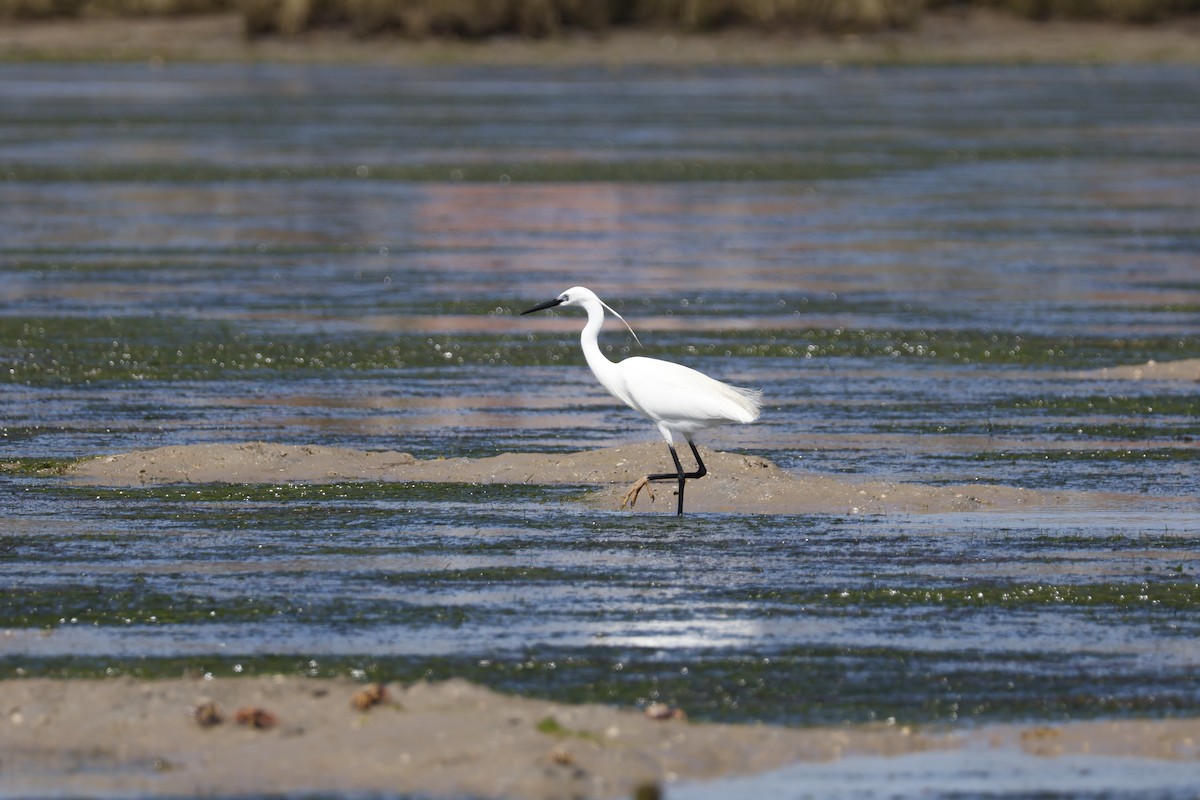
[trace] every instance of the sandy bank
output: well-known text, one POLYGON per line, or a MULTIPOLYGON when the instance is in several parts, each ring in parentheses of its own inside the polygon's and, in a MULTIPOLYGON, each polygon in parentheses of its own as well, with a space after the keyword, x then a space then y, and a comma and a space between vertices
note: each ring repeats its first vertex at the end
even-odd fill
POLYGON ((93 681, 16 680, 0 683, 6 714, 0 726, 0 752, 5 752, 3 782, 8 791, 209 795, 272 792, 416 792, 450 796, 546 798, 628 796, 638 784, 757 772, 801 759, 826 760, 847 752, 898 754, 930 747, 935 740, 895 726, 834 733, 757 726, 693 725, 681 720, 654 720, 641 711, 594 706, 570 706, 503 695, 461 681, 388 688, 389 701, 363 712, 351 707, 352 696, 364 687, 353 682, 277 678, 141 681, 123 679, 93 681), (253 707, 268 712, 276 723, 266 730, 236 723, 236 711, 253 707), (193 716, 196 706, 213 702, 225 721, 203 728, 193 716))
POLYGON ((1141 364, 1108 367, 1077 373, 1082 378, 1140 381, 1191 381, 1200 382, 1200 358, 1160 362, 1152 360, 1141 364))
POLYGON ((1158 759, 1197 759, 1200 720, 1090 722, 1061 726, 987 726, 960 734, 924 733, 899 725, 790 729, 758 725, 722 725, 651 719, 642 710, 567 705, 503 695, 462 681, 388 687, 389 701, 363 712, 351 706, 352 696, 364 687, 351 681, 266 677, 205 680, 198 678, 149 681, 17 679, 0 682, 4 713, 0 721, 0 784, 5 794, 120 794, 193 796, 326 791, 529 798, 630 796, 636 786, 753 773, 796 762, 826 761, 853 754, 892 756, 932 749, 1015 747, 1039 756, 1090 753, 1158 759), (268 712, 275 724, 262 729, 235 722, 236 712, 249 707, 268 712), (195 708, 213 702, 223 721, 206 727, 197 722, 195 708))
POLYGON ((1200 20, 1183 18, 1152 26, 1086 22, 1034 22, 984 10, 965 12, 926 12, 916 29, 841 36, 733 31, 699 36, 650 30, 616 31, 604 36, 575 35, 541 41, 504 38, 474 42, 393 38, 357 39, 344 30, 314 30, 302 36, 247 41, 239 14, 153 18, 10 21, 0 27, 0 60, 109 60, 163 62, 172 60, 315 63, 365 63, 403 65, 483 64, 490 65, 605 65, 655 64, 672 65, 721 64, 755 65, 893 63, 1037 63, 1200 62, 1200 20))
MULTIPOLYGON (((364 451, 345 448, 253 442, 249 443, 173 446, 93 458, 73 466, 66 475, 88 485, 125 486, 190 483, 260 483, 372 481, 489 484, 493 483, 591 485, 599 488, 585 499, 598 507, 617 509, 628 486, 646 473, 664 470, 668 457, 663 443, 649 443, 564 454, 507 453, 492 457, 422 460, 401 452, 364 451)), ((1120 499, 1107 495, 1038 492, 1015 487, 982 484, 949 486, 892 481, 846 479, 835 475, 791 473, 760 457, 701 449, 710 476, 688 484, 688 510, 698 512, 875 514, 884 513, 939 513, 951 511, 1000 510, 1067 504, 1108 505, 1120 499)), ((658 484, 656 501, 639 500, 635 512, 673 512, 672 485, 658 484)))

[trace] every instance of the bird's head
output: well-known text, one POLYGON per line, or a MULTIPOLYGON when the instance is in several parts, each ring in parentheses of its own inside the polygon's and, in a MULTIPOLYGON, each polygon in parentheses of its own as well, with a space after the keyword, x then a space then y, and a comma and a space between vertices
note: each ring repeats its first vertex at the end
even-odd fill
POLYGON ((591 290, 581 286, 576 286, 559 294, 556 298, 521 312, 522 315, 559 306, 573 306, 586 308, 589 304, 599 307, 608 308, 591 290))
POLYGON ((602 315, 604 310, 608 311, 624 323, 639 344, 636 334, 620 314, 599 299, 597 295, 588 288, 580 286, 575 286, 561 293, 555 299, 539 304, 520 313, 524 315, 559 306, 568 306, 581 307, 588 311, 590 316, 594 309, 602 315))

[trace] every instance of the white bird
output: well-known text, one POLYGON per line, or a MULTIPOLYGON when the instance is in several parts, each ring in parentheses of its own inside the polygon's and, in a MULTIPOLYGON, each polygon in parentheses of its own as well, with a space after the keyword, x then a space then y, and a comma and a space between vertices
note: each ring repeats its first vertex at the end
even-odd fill
POLYGON ((750 423, 759 418, 761 406, 761 391, 736 387, 716 380, 696 370, 671 362, 645 357, 630 357, 614 364, 600 350, 598 340, 606 309, 628 326, 622 317, 587 288, 576 285, 554 299, 524 311, 522 315, 559 306, 581 307, 587 312, 588 320, 581 334, 581 344, 586 361, 597 379, 612 395, 654 422, 667 443, 676 469, 674 473, 650 474, 633 484, 620 506, 633 506, 640 491, 645 488, 653 500, 649 482, 674 480, 678 482, 678 516, 683 514, 685 481, 704 477, 708 473, 693 440, 694 433, 714 426, 731 423, 750 423), (685 472, 674 446, 675 436, 684 437, 698 463, 695 472, 685 472))

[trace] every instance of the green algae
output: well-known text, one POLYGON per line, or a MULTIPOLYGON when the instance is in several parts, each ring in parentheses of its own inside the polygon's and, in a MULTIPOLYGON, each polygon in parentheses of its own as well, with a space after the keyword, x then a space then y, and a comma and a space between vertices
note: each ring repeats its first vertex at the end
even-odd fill
POLYGON ((1154 446, 1142 449, 1105 447, 1049 450, 1033 444, 1027 450, 985 451, 975 456, 982 461, 1037 458, 1044 460, 1112 459, 1125 460, 1136 458, 1185 461, 1193 458, 1195 450, 1177 445, 1200 437, 1200 402, 1191 391, 1166 391, 1126 395, 1061 395, 1037 397, 1012 397, 985 400, 963 400, 946 403, 916 402, 894 402, 876 407, 848 407, 843 413, 847 418, 864 420, 872 430, 897 434, 978 435, 996 436, 1047 437, 1057 441, 1094 439, 1109 442, 1145 442, 1154 446))
POLYGON ((62 625, 107 625, 184 624, 218 620, 244 622, 255 621, 273 615, 274 611, 248 600, 237 598, 219 600, 213 597, 197 597, 181 594, 116 588, 112 586, 81 586, 67 583, 44 587, 0 588, 0 626, 12 628, 50 628, 62 625))
POLYGON ((1068 395, 1033 397, 1016 397, 994 403, 994 407, 1018 410, 1032 410, 1048 414, 1061 414, 1073 416, 1090 415, 1126 415, 1131 416, 1160 415, 1200 416, 1200 399, 1194 394, 1139 393, 1126 395, 1068 395))
POLYGON ((310 504, 316 509, 334 510, 342 503, 403 502, 434 503, 460 501, 486 504, 498 501, 542 501, 548 491, 567 491, 563 487, 547 487, 522 484, 490 483, 478 484, 419 482, 357 481, 325 483, 290 482, 284 483, 217 483, 120 487, 85 487, 61 484, 30 487, 34 490, 65 498, 89 498, 104 501, 155 501, 178 504, 240 503, 261 504, 270 509, 276 504, 310 504))
MULTIPOLYGON (((283 674, 311 677, 351 677, 364 681, 401 682, 464 678, 501 691, 573 703, 599 703, 632 708, 657 701, 686 710, 691 719, 706 721, 754 721, 792 725, 812 725, 893 720, 898 724, 1051 720, 1195 714, 1200 682, 1193 671, 1174 667, 1107 661, 1091 656, 1006 652, 982 654, 871 647, 797 647, 763 656, 701 652, 665 658, 653 650, 631 649, 619 654, 597 650, 552 653, 533 650, 521 656, 492 658, 412 658, 372 655, 210 655, 181 658, 121 658, 87 657, 24 658, 0 657, 0 677, 108 677, 125 675, 146 678, 210 675, 217 677, 283 674)), ((559 735, 547 722, 547 734, 559 735)))
MULTIPOLYGON (((73 466, 83 460, 78 458, 25 456, 6 459, 0 462, 0 475, 5 475, 21 477, 36 477, 59 476, 63 475, 73 466)), ((4 428, 3 433, 7 439, 10 431, 4 428)))
MULTIPOLYGON (((1200 461, 1200 453, 1193 447, 1152 446, 1145 449, 1120 447, 1099 449, 1084 447, 1077 449, 1058 448, 1050 450, 1040 449, 1036 445, 1024 450, 1009 449, 974 453, 964 459, 976 462, 1011 464, 1038 464, 1045 465, 1082 463, 1111 464, 1150 462, 1189 464, 1200 461)), ((1167 430, 1167 435, 1176 436, 1173 428, 1167 430)))
MULTIPOLYGON (((263 589, 250 595, 224 594, 190 594, 186 591, 164 592, 149 588, 149 582, 136 580, 124 588, 67 584, 0 590, 0 627, 52 629, 75 626, 106 627, 187 625, 192 626, 269 623, 278 624, 320 624, 333 631, 348 628, 360 631, 364 627, 403 624, 418 628, 433 626, 457 627, 507 613, 502 611, 484 611, 473 607, 434 603, 407 604, 392 598, 351 599, 347 598, 309 597, 301 599, 263 589)), ((251 582, 260 577, 248 572, 243 578, 251 582)), ((153 585, 159 585, 163 578, 157 575, 153 585)))
MULTIPOLYGON (((0 318, 0 373, 9 382, 33 385, 153 381, 260 379, 278 380, 315 375, 390 373, 400 369, 442 369, 464 365, 492 367, 578 365, 576 339, 516 334, 381 334, 364 332, 346 335, 254 331, 224 323, 156 317, 108 317, 0 318)), ((951 364, 1075 368, 1132 360, 1169 360, 1200 351, 1200 336, 1108 337, 1047 337, 951 329, 850 329, 824 328, 705 332, 691 337, 685 356, 795 360, 819 358, 899 358, 951 364)), ((647 341, 639 355, 679 358, 675 347, 647 341)))
POLYGON ((818 609, 912 607, 930 607, 942 609, 974 609, 997 608, 1008 610, 1054 606, 1092 609, 1192 611, 1200 607, 1200 584, 1183 580, 1167 582, 1113 583, 1082 583, 972 584, 952 586, 905 586, 854 588, 832 591, 790 591, 775 589, 730 592, 729 598, 776 604, 783 609, 791 608, 806 612, 818 609))
POLYGON ((564 727, 554 716, 547 716, 538 721, 535 725, 535 729, 540 733, 559 738, 578 738, 593 741, 598 741, 600 737, 589 731, 564 727))

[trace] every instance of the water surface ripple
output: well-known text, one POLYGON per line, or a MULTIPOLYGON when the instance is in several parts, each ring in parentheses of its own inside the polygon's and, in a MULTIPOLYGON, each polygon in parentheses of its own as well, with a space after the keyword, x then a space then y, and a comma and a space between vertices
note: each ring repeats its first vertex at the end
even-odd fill
POLYGON ((391 69, 324 65, 8 65, 0 77, 0 376, 0 675, 238 673, 278 670, 405 679, 462 675, 505 689, 580 701, 680 703, 695 718, 804 724, 889 719, 920 723, 1200 713, 1200 524, 1195 513, 1198 421, 1196 384, 1089 377, 1097 367, 1200 356, 1200 112, 1192 69, 1166 66, 869 69, 391 69), (760 424, 713 434, 706 444, 761 454, 789 468, 935 483, 981 482, 1132 494, 1130 508, 907 516, 628 515, 579 505, 580 487, 371 485, 78 488, 51 474, 58 460, 170 444, 262 440, 404 450, 426 457, 579 449, 654 439, 653 430, 597 388, 577 350, 577 317, 518 318, 514 313, 579 282, 591 286, 634 324, 646 349, 613 328, 603 340, 613 358, 637 352, 680 360, 737 383, 763 387, 768 403, 760 424))

